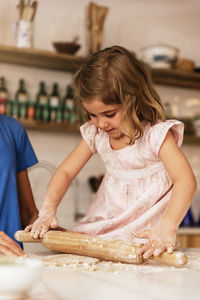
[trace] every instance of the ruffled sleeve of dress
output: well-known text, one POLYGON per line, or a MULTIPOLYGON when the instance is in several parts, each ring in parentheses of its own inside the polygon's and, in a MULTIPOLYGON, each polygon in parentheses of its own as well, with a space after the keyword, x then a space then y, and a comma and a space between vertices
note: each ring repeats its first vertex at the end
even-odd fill
POLYGON ((87 122, 81 126, 80 129, 81 134, 84 139, 88 145, 93 154, 97 152, 96 150, 95 139, 97 132, 97 128, 91 122, 87 122))
POLYGON ((150 127, 150 128, 146 137, 149 145, 155 154, 158 155, 160 149, 162 145, 169 130, 170 130, 173 135, 178 146, 179 147, 181 147, 183 141, 184 129, 184 125, 182 122, 175 120, 168 120, 164 122, 161 121, 154 125, 150 127))

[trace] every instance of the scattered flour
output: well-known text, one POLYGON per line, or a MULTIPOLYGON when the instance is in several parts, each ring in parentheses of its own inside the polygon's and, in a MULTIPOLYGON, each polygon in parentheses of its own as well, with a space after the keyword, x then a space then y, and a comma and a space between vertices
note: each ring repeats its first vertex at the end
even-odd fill
POLYGON ((198 251, 192 250, 192 248, 190 252, 185 252, 189 259, 188 263, 182 268, 177 268, 169 266, 164 265, 158 262, 152 260, 147 262, 143 264, 131 264, 119 263, 108 261, 101 261, 100 259, 96 258, 89 257, 71 254, 56 254, 52 255, 44 256, 31 255, 31 257, 36 257, 42 260, 45 266, 53 267, 57 267, 68 268, 78 271, 97 272, 109 272, 117 274, 126 273, 159 273, 168 270, 175 271, 173 272, 180 271, 184 272, 190 269, 196 269, 200 270, 200 259, 198 251))

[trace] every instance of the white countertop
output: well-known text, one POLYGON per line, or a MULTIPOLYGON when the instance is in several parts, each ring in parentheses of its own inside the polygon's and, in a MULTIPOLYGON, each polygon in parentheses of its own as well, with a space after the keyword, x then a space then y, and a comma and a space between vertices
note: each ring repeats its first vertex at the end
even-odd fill
MULTIPOLYGON (((119 264, 107 262, 104 263, 104 272, 101 268, 94 271, 89 267, 77 267, 73 264, 69 266, 44 266, 43 277, 31 290, 28 298, 23 300, 96 300, 134 300, 195 300, 200 299, 200 286, 199 282, 200 274, 200 249, 194 248, 188 249, 181 250, 187 255, 189 259, 188 263, 183 268, 177 268, 165 266, 152 262, 147 265, 133 265, 119 264)), ((34 253, 42 257, 58 254, 46 250, 41 244, 41 248, 34 253)))
MULTIPOLYGON (((104 271, 100 270, 93 271, 92 268, 78 268, 74 265, 66 266, 44 266, 43 277, 31 290, 28 298, 24 300, 96 300, 130 300, 165 300, 163 299, 172 300, 193 300, 200 299, 200 286, 199 282, 200 274, 200 249, 195 248, 182 250, 188 255, 189 261, 183 268, 177 268, 165 266, 152 262, 147 265, 132 265, 116 264, 108 262, 104 264, 104 271), (111 270, 109 271, 110 266, 112 266, 111 270)), ((34 253, 43 257, 49 255, 55 254, 46 250, 41 244, 41 250, 34 253)))

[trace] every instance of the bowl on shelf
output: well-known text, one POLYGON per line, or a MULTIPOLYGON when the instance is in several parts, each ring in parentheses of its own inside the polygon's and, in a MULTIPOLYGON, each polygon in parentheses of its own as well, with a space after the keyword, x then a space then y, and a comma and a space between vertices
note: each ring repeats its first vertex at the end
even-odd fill
POLYGON ((14 258, 16 257, 1 257, 0 260, 0 299, 5 300, 24 299, 27 295, 27 294, 42 274, 42 261, 35 259, 31 259, 20 257, 14 258))
POLYGON ((64 42, 53 42, 53 45, 57 52, 71 54, 75 54, 80 48, 80 44, 79 44, 75 42, 66 42, 62 41, 64 42))
POLYGON ((163 68, 167 69, 172 68, 175 64, 178 58, 179 53, 179 49, 175 47, 163 44, 159 44, 157 45, 153 45, 142 48, 141 48, 140 52, 140 56, 142 60, 153 68, 163 68))

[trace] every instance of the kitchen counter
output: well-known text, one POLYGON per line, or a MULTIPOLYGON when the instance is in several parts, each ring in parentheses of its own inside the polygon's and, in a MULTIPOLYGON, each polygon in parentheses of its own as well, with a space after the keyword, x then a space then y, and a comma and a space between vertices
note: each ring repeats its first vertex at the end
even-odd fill
MULTIPOLYGON (((176 268, 162 265, 152 262, 147 265, 131 265, 107 262, 99 263, 97 268, 93 266, 88 266, 87 263, 80 265, 73 263, 71 265, 57 266, 44 266, 43 277, 33 288, 30 292, 28 298, 22 300, 79 300, 104 300, 111 299, 119 300, 123 299, 130 300, 134 299, 139 300, 153 300, 157 299, 161 300, 165 299, 169 300, 184 300, 191 299, 193 300, 200 299, 200 287, 199 283, 200 273, 200 248, 183 249, 182 251, 188 256, 189 260, 187 264, 181 268, 176 268)), ((41 248, 40 251, 33 253, 44 260, 47 256, 56 254, 41 248)))

